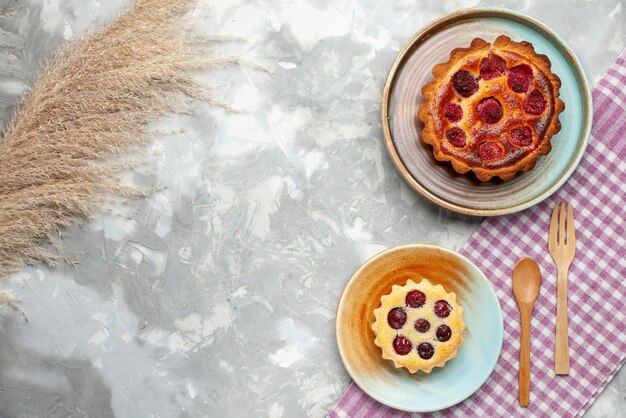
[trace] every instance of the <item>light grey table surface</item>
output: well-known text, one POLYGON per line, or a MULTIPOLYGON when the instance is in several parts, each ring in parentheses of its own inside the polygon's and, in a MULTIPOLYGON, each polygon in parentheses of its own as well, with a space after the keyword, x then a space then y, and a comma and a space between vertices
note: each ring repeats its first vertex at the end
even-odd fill
MULTIPOLYGON (((457 249, 481 221, 436 208, 405 185, 394 169, 384 147, 379 114, 382 87, 391 62, 407 38, 432 19, 456 8, 481 5, 503 5, 489 1, 269 0, 209 1, 194 12, 200 31, 240 36, 246 40, 220 46, 221 53, 235 53, 273 70, 273 78, 245 66, 202 76, 221 98, 244 112, 234 115, 197 103, 194 114, 175 114, 163 121, 140 169, 126 176, 127 182, 157 189, 150 198, 115 205, 83 229, 72 227, 62 242, 62 256, 81 262, 56 268, 28 267, 0 285, 20 299, 31 320, 28 325, 12 311, 0 307, 0 417, 74 416, 109 417, 217 416, 324 417, 350 382, 336 351, 334 331, 335 308, 342 289, 352 272, 370 255, 396 244, 419 241, 457 249)), ((20 98, 36 80, 37 69, 65 40, 115 17, 127 0, 0 0, 0 121, 7 122, 20 98)), ((530 14, 558 31, 577 52, 593 85, 626 45, 626 11, 620 1, 567 1, 539 2, 529 0, 508 2, 506 6, 530 14)), ((622 370, 587 413, 587 417, 625 417, 626 373, 622 370)))

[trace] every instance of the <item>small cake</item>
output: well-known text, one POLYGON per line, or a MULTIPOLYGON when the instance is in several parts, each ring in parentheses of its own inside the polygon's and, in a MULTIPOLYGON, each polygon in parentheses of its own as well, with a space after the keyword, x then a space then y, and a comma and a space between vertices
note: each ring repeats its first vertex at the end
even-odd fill
POLYGON ((474 39, 469 48, 459 48, 452 51, 448 62, 436 65, 433 69, 434 80, 424 86, 422 90, 425 101, 419 108, 419 119, 424 124, 421 137, 425 143, 432 145, 434 157, 440 161, 449 161, 458 173, 474 172, 479 180, 488 182, 493 176, 509 181, 517 172, 532 170, 538 157, 549 153, 551 149, 550 138, 560 130, 559 114, 566 108, 559 96, 560 78, 551 72, 551 63, 547 57, 536 53, 532 45, 527 42, 515 42, 506 36, 500 36, 491 44, 479 38, 474 39))
POLYGON ((443 367, 446 362, 457 355, 457 349, 463 342, 463 333, 465 325, 462 319, 463 307, 458 305, 455 293, 447 293, 441 285, 432 285, 428 280, 424 279, 417 283, 409 279, 404 286, 394 285, 390 294, 381 297, 381 306, 374 310, 375 319, 372 328, 376 337, 374 343, 382 349, 382 358, 392 360, 396 368, 404 367, 412 374, 420 370, 430 374, 433 367, 443 367))

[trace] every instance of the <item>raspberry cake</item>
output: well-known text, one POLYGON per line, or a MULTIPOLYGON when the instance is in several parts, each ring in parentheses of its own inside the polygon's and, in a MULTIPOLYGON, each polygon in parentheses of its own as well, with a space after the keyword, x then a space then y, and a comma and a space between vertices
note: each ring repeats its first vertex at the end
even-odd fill
POLYGON ((419 119, 423 123, 422 140, 426 143, 432 145, 435 158, 440 161, 450 161, 456 171, 462 174, 472 171, 482 181, 487 181, 496 176, 504 180, 511 179, 518 171, 528 171, 534 168, 537 157, 550 153, 551 147, 550 138, 560 130, 559 115, 566 105, 559 99, 560 78, 550 71, 551 64, 548 58, 535 52, 532 44, 525 42, 515 42, 506 36, 500 36, 491 44, 479 38, 474 39, 469 48, 459 48, 452 51, 448 62, 436 65, 433 69, 434 80, 421 88, 426 102, 419 108, 419 119))
POLYGON ((397 368, 404 367, 414 374, 419 370, 430 373, 433 367, 443 367, 447 361, 457 355, 457 348, 463 341, 462 335, 465 325, 462 319, 463 308, 457 304, 455 293, 447 293, 441 285, 434 286, 428 280, 424 279, 418 283, 409 279, 404 286, 394 285, 390 294, 381 297, 381 306, 374 310, 375 322, 371 325, 375 335, 375 344, 382 349, 382 358, 392 360, 397 368))

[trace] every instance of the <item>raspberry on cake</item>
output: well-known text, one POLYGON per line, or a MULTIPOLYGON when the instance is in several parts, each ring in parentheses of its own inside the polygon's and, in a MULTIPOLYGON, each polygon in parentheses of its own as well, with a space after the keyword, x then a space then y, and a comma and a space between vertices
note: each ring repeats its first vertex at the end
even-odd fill
POLYGON ((447 293, 441 285, 434 285, 424 278, 419 284, 409 279, 404 286, 394 285, 390 294, 381 297, 381 306, 373 311, 376 319, 371 328, 376 336, 374 343, 381 348, 383 358, 393 361, 396 367, 406 367, 412 374, 421 370, 429 374, 433 367, 443 367, 446 362, 457 355, 457 349, 463 342, 463 332, 465 325, 462 319, 463 308, 457 303, 455 293, 447 293))
POLYGON ((419 119, 423 123, 422 140, 433 147, 434 157, 440 161, 449 161, 458 173, 474 172, 480 181, 487 181, 494 177, 509 181, 517 172, 532 170, 538 157, 549 153, 551 149, 551 139, 560 129, 559 114, 566 108, 559 96, 560 78, 551 72, 551 63, 547 57, 536 53, 529 42, 515 42, 506 36, 500 36, 491 44, 476 37, 468 48, 459 48, 452 51, 448 62, 436 65, 433 69, 434 80, 422 87, 425 102, 419 108, 419 119))

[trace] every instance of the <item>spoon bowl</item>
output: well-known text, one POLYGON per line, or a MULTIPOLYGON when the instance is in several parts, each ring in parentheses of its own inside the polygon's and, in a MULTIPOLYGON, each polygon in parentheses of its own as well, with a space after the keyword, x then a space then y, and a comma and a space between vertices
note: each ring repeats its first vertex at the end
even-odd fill
POLYGON ((513 271, 513 292, 518 305, 521 303, 526 304, 533 304, 537 299, 541 285, 541 274, 540 269, 536 262, 531 258, 525 257, 518 262, 513 271))

